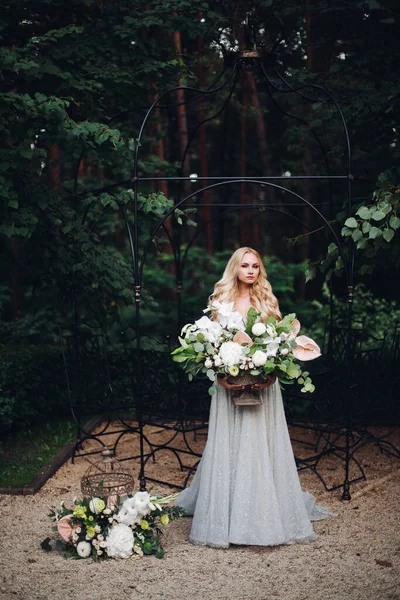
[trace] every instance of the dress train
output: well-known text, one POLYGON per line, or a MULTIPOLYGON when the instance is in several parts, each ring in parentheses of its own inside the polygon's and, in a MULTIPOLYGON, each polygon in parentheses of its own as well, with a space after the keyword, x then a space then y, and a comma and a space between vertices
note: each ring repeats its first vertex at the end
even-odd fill
POLYGON ((314 533, 311 521, 324 519, 334 516, 326 507, 316 505, 310 492, 302 492, 288 431, 279 383, 275 382, 272 386, 261 391, 262 405, 235 407, 227 390, 218 386, 211 403, 207 444, 191 485, 180 493, 175 503, 189 515, 193 515, 193 520, 190 539, 195 544, 226 548, 231 544, 268 546, 272 545, 311 542, 319 537, 314 533))

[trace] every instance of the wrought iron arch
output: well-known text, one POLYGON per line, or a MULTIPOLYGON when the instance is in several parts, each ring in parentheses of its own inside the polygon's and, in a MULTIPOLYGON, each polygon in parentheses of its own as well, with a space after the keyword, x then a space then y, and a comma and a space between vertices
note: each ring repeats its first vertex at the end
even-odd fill
MULTIPOLYGON (((132 392, 137 410, 138 425, 134 427, 123 421, 125 428, 118 440, 127 432, 140 435, 140 451, 138 456, 125 459, 140 458, 140 484, 142 489, 146 489, 146 480, 157 481, 146 475, 146 464, 161 451, 171 452, 177 459, 181 467, 188 470, 185 486, 196 465, 185 466, 179 455, 189 454, 199 458, 200 454, 192 449, 187 433, 206 429, 206 421, 197 425, 182 418, 172 424, 147 416, 142 394, 142 345, 141 306, 144 269, 150 248, 159 230, 164 229, 171 245, 175 261, 178 295, 184 266, 197 233, 189 240, 182 256, 179 238, 175 240, 165 227, 166 220, 182 207, 222 208, 226 211, 267 209, 278 212, 296 220, 296 216, 286 210, 291 206, 308 206, 318 218, 331 239, 337 244, 343 263, 347 297, 346 374, 344 412, 339 423, 313 426, 319 437, 310 458, 297 460, 299 469, 310 469, 322 482, 326 489, 342 489, 342 499, 350 500, 350 483, 366 476, 355 455, 359 447, 374 440, 363 431, 355 441, 353 434, 353 406, 354 402, 353 373, 352 304, 353 300, 355 247, 350 237, 343 243, 329 220, 317 204, 310 201, 303 195, 284 185, 284 181, 314 183, 320 181, 329 183, 329 202, 325 206, 332 210, 332 182, 340 183, 346 200, 348 216, 352 214, 352 186, 354 181, 350 138, 343 111, 328 90, 317 84, 294 84, 277 69, 276 50, 282 38, 277 41, 269 52, 261 51, 257 46, 254 34, 254 24, 250 16, 243 25, 248 45, 236 54, 226 54, 224 68, 210 89, 187 86, 175 86, 161 93, 149 106, 140 125, 134 157, 133 173, 130 185, 133 189, 133 212, 129 215, 115 193, 126 226, 131 255, 134 298, 136 339, 135 356, 136 385, 132 392), (288 117, 307 125, 307 121, 284 109, 275 96, 291 94, 302 101, 330 103, 341 123, 346 167, 340 175, 331 174, 327 153, 320 137, 313 127, 308 127, 321 153, 326 173, 288 176, 265 174, 254 177, 217 175, 195 178, 201 187, 182 197, 182 184, 193 179, 182 171, 191 144, 201 127, 225 111, 236 89, 240 76, 245 71, 255 71, 264 85, 272 107, 288 117), (139 173, 139 161, 142 151, 141 141, 147 124, 155 110, 196 102, 201 98, 216 95, 224 91, 228 93, 222 104, 210 117, 204 119, 195 126, 180 159, 180 171, 178 175, 145 177, 139 173), (142 250, 139 244, 139 189, 148 182, 155 184, 160 181, 175 183, 178 188, 176 203, 156 224, 142 250), (295 201, 276 204, 269 202, 256 202, 244 205, 232 203, 214 202, 189 205, 196 195, 242 184, 249 184, 276 190, 295 201), (339 485, 329 488, 318 471, 318 462, 329 453, 342 459, 344 467, 343 480, 339 485), (162 444, 153 443, 145 433, 144 426, 154 422, 172 432, 169 442, 162 444), (163 104, 166 97, 181 90, 189 96, 183 103, 163 104), (183 433, 186 449, 177 449, 172 444, 177 432, 183 433), (350 481, 350 464, 355 464, 361 475, 350 481), (144 443, 150 450, 145 450, 144 443)), ((388 450, 390 445, 382 438, 379 443, 381 448, 388 450)))

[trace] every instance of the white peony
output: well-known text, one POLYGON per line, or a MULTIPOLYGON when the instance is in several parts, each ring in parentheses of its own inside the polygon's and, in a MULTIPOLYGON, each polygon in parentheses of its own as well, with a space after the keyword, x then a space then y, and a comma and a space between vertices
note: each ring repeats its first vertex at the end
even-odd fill
POLYGON ((266 326, 262 323, 255 323, 252 328, 252 331, 253 335, 258 336, 260 336, 264 334, 267 330, 266 326))
POLYGON ((237 311, 233 310, 234 303, 222 303, 215 301, 212 306, 217 310, 219 318, 219 322, 222 327, 227 329, 231 331, 235 329, 236 330, 244 331, 245 329, 244 321, 242 315, 237 311))
POLYGON ((80 541, 82 542, 79 542, 76 548, 77 553, 80 557, 85 558, 89 557, 91 553, 91 547, 90 543, 85 541, 80 541))
POLYGON ((257 350, 254 354, 252 358, 253 359, 252 361, 256 367, 262 366, 266 363, 267 359, 267 354, 261 350, 257 350))
POLYGON ((243 358, 243 349, 241 345, 235 342, 229 341, 222 344, 219 351, 219 355, 224 365, 224 366, 231 367, 240 364, 243 358))
POLYGON ((222 334, 222 328, 219 322, 213 321, 206 316, 202 316, 199 320, 195 321, 195 324, 200 331, 204 336, 207 342, 214 343, 218 341, 222 334))
POLYGON ((106 540, 107 545, 106 550, 108 556, 114 558, 127 558, 131 556, 133 552, 134 538, 132 529, 127 524, 120 523, 112 528, 106 540))

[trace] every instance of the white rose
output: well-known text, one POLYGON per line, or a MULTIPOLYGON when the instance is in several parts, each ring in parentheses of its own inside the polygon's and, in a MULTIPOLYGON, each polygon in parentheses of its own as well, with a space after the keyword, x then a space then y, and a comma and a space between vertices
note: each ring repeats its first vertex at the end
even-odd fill
POLYGON ((112 528, 107 538, 107 547, 106 551, 108 556, 114 558, 127 558, 131 556, 133 552, 134 537, 132 529, 127 524, 120 523, 112 528))
POLYGON ((252 331, 253 335, 258 336, 260 336, 264 334, 267 330, 266 326, 262 323, 255 323, 252 328, 252 331))
POLYGON ((261 366, 265 364, 267 360, 267 355, 265 352, 258 350, 254 353, 253 357, 253 362, 256 367, 259 366, 261 366))
POLYGON ((205 367, 210 368, 211 368, 213 364, 211 359, 207 358, 205 361, 205 367))
POLYGON ((106 505, 104 501, 102 499, 95 497, 89 503, 89 508, 92 513, 98 514, 102 512, 105 509, 106 505))
POLYGON ((222 344, 219 351, 219 355, 222 361, 225 366, 230 367, 238 364, 242 362, 243 356, 243 349, 241 345, 235 342, 229 341, 222 344))
POLYGON ((82 542, 79 542, 76 549, 77 553, 80 557, 85 558, 89 557, 91 553, 91 544, 85 541, 80 541, 82 542))

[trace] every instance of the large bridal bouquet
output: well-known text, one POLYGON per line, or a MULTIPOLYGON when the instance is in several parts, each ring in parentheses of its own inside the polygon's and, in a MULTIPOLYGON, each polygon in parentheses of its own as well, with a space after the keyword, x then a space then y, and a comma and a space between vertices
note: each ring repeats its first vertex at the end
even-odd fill
MULTIPOLYGON (((148 492, 144 491, 119 499, 116 495, 108 498, 95 498, 79 500, 75 499, 73 508, 67 509, 62 501, 59 509, 53 510, 49 515, 55 522, 55 528, 61 539, 57 540, 56 547, 77 558, 86 558, 91 557, 96 560, 107 558, 124 558, 154 554, 158 558, 163 558, 164 552, 160 540, 162 532, 160 526, 167 526, 171 520, 181 516, 181 509, 174 506, 170 507, 166 505, 176 499, 176 495, 162 497, 158 495, 150 496, 148 492)), ((42 547, 46 550, 51 550, 50 537, 42 542, 42 547)))
MULTIPOLYGON (((300 324, 295 314, 286 315, 280 322, 273 317, 268 317, 265 323, 257 321, 259 314, 255 308, 250 308, 245 322, 241 314, 233 309, 234 303, 225 303, 215 302, 203 312, 212 311, 216 313, 214 321, 205 315, 193 324, 185 324, 179 338, 180 346, 172 352, 172 359, 181 364, 191 381, 198 373, 204 373, 214 383, 218 376, 229 377, 229 381, 244 375, 260 376, 265 380, 275 377, 283 384, 290 384, 296 382, 301 385, 301 392, 313 392, 315 388, 307 371, 303 370, 298 361, 308 361, 321 356, 320 348, 313 340, 303 335, 299 336, 300 324)), ((209 390, 210 394, 214 393, 215 389, 213 385, 209 390)))

